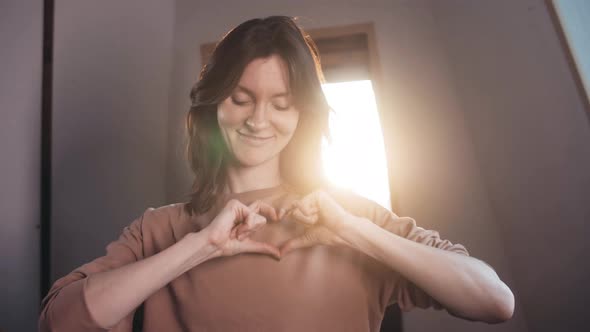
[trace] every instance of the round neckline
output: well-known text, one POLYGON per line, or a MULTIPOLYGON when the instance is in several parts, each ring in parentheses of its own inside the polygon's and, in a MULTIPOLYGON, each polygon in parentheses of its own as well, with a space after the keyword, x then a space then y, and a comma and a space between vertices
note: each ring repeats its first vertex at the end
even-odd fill
POLYGON ((221 195, 228 199, 238 198, 245 197, 258 197, 271 195, 282 191, 286 189, 287 185, 285 183, 281 183, 281 184, 271 187, 262 188, 245 191, 237 193, 225 193, 221 195))

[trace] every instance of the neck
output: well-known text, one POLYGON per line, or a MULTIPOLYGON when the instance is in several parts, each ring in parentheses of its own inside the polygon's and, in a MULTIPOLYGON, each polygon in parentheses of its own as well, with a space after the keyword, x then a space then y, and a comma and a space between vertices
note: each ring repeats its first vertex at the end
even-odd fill
POLYGON ((282 183, 279 167, 279 158, 274 158, 260 165, 250 167, 246 167, 241 165, 232 165, 227 168, 227 186, 226 190, 231 193, 238 193, 260 189, 275 187, 282 183))

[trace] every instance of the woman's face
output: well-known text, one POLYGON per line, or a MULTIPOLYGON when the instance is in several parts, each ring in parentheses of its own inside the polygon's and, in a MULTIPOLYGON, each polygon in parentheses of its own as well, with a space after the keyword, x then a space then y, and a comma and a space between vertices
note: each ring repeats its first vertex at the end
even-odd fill
POLYGON ((238 84, 229 97, 218 105, 217 115, 219 127, 230 152, 238 164, 245 167, 256 166, 279 157, 280 153, 288 143, 296 129, 299 118, 299 111, 294 108, 288 84, 287 64, 277 55, 273 55, 266 58, 255 59, 246 66, 238 84))

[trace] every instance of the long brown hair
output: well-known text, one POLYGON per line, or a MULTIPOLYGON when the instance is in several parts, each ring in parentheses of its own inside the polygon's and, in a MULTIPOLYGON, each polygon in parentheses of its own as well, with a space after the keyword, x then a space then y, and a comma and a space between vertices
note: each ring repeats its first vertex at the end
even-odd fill
POLYGON ((246 21, 227 33, 216 46, 211 56, 200 72, 199 79, 190 92, 191 106, 186 118, 188 138, 186 151, 190 166, 195 176, 190 201, 186 206, 187 212, 204 213, 213 205, 217 197, 224 189, 226 181, 226 165, 229 153, 220 131, 217 120, 217 106, 231 94, 248 63, 257 58, 265 58, 274 54, 278 55, 287 63, 289 79, 289 88, 293 96, 294 105, 300 112, 299 123, 291 140, 280 155, 281 175, 285 181, 302 193, 308 192, 323 184, 324 180, 321 164, 321 137, 329 138, 328 119, 330 109, 320 86, 324 81, 321 69, 319 54, 315 44, 308 34, 295 23, 296 19, 288 16, 270 16, 246 21))

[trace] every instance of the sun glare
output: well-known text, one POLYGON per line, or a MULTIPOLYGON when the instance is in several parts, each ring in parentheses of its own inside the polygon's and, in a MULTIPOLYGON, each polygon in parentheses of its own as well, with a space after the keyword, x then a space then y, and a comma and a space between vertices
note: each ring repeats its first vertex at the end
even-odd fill
POLYGON ((330 181, 336 186, 349 189, 356 193, 372 200, 391 210, 389 186, 383 138, 372 85, 370 80, 323 84, 323 90, 328 102, 334 111, 330 116, 330 128, 332 139, 331 145, 327 141, 323 141, 322 152, 324 170, 330 181))

